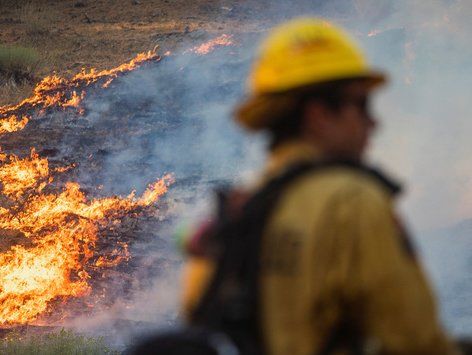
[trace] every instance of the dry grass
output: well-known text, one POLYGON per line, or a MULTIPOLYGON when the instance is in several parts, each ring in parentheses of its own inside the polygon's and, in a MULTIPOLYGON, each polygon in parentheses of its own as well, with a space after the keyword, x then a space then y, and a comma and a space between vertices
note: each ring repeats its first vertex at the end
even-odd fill
POLYGON ((35 82, 53 70, 57 61, 53 54, 58 51, 50 51, 49 47, 54 44, 54 39, 51 35, 53 27, 59 20, 60 15, 48 6, 47 2, 42 0, 0 0, 0 9, 8 9, 11 18, 18 21, 22 34, 15 45, 7 46, 0 45, 0 105, 11 104, 20 101, 30 95, 35 82))
POLYGON ((3 84, 0 85, 0 106, 16 103, 31 95, 34 85, 28 83, 18 84, 14 81, 10 79, 11 80, 4 80, 3 84))
POLYGON ((16 6, 20 6, 27 2, 29 2, 29 0, 0 0, 0 7, 2 8, 16 6))
POLYGON ((19 9, 19 17, 22 22, 25 26, 25 30, 26 34, 34 39, 42 36, 46 36, 50 34, 51 30, 51 26, 56 18, 52 12, 46 11, 46 7, 41 2, 33 1, 25 1, 19 9))
POLYGON ((33 336, 23 336, 12 334, 6 339, 0 342, 0 350, 2 355, 60 355, 64 354, 89 355, 118 354, 118 352, 113 350, 106 346, 102 338, 91 338, 76 334, 71 331, 61 330, 60 332, 33 336))

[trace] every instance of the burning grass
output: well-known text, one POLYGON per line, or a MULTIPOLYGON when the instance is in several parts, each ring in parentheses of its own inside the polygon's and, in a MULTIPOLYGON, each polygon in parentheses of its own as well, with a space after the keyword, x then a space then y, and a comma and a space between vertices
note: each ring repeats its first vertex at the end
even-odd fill
POLYGON ((223 34, 222 35, 202 44, 191 49, 190 51, 197 54, 198 55, 204 55, 208 54, 212 51, 217 47, 226 46, 230 46, 234 44, 231 35, 223 34))
MULTIPOLYGON (((64 178, 60 184, 55 182, 55 177, 75 167, 69 164, 52 170, 47 159, 38 155, 33 147, 30 156, 22 157, 0 152, 0 304, 0 325, 5 326, 35 322, 39 318, 52 312, 52 304, 65 303, 68 298, 90 295, 92 289, 89 280, 93 271, 115 267, 130 258, 127 242, 111 241, 112 248, 103 255, 97 255, 96 250, 104 231, 115 228, 120 224, 123 217, 137 216, 159 199, 172 181, 172 177, 167 175, 151 184, 140 197, 133 192, 125 197, 115 196, 92 199, 87 197, 78 183, 68 182, 64 178)), ((82 71, 69 80, 53 75, 42 80, 36 87, 32 96, 15 105, 0 107, 0 133, 9 133, 22 130, 33 116, 41 116, 52 110, 76 110, 81 113, 81 104, 89 87, 96 86, 106 88, 119 76, 135 69, 146 62, 160 60, 156 52, 140 53, 129 62, 109 70, 97 71, 82 71)))
MULTIPOLYGON (((47 312, 49 302, 59 297, 74 297, 87 295, 91 290, 88 283, 90 266, 99 267, 113 267, 130 257, 126 243, 117 246, 109 256, 95 256, 94 251, 100 226, 115 225, 120 223, 120 217, 133 213, 154 203, 165 193, 172 179, 169 175, 150 185, 140 198, 133 193, 126 197, 112 197, 88 200, 77 183, 68 182, 62 189, 58 190, 51 186, 54 180, 46 159, 39 157, 33 150, 31 156, 23 159, 13 156, 2 156, 3 162, 0 166, 0 175, 3 186, 2 193, 9 199, 0 210, 0 229, 7 231, 14 231, 29 241, 29 245, 13 243, 7 251, 0 253, 0 302, 3 306, 0 310, 0 325, 21 324, 33 321, 42 313, 47 312), (53 191, 44 192, 48 188, 53 191)), ((63 173, 68 168, 56 169, 55 173, 63 173)))
POLYGON ((23 129, 31 118, 32 112, 36 111, 38 116, 43 115, 47 110, 60 108, 61 109, 76 108, 80 114, 84 112, 81 110, 80 105, 86 95, 85 90, 93 85, 100 85, 105 89, 119 76, 136 69, 144 63, 154 61, 160 61, 160 56, 154 51, 150 51, 146 53, 140 53, 130 61, 110 70, 97 71, 93 69, 89 71, 83 70, 70 79, 63 78, 55 75, 45 77, 41 82, 36 85, 32 96, 23 100, 19 104, 13 105, 0 106, 0 134, 14 132, 23 129))

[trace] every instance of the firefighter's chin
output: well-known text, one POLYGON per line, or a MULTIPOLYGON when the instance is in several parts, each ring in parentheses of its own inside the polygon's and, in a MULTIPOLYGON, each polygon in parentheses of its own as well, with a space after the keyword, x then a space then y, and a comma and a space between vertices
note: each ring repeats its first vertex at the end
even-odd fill
POLYGON ((367 140, 364 140, 350 150, 345 152, 343 156, 340 157, 341 159, 355 162, 359 163, 363 161, 365 157, 369 144, 367 140))
POLYGON ((353 159, 357 162, 361 162, 364 161, 365 157, 369 147, 369 141, 367 140, 365 140, 360 146, 359 148, 354 155, 355 155, 355 159, 353 159))

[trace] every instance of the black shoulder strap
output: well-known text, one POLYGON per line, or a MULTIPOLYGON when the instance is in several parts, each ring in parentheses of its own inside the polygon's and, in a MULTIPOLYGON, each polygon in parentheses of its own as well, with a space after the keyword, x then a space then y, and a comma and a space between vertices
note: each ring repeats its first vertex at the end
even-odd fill
POLYGON ((324 170, 330 168, 345 168, 359 172, 370 177, 384 187, 393 195, 397 194, 401 192, 401 186, 388 177, 379 170, 375 168, 347 160, 346 161, 340 160, 320 160, 316 161, 311 161, 300 163, 290 167, 283 173, 269 182, 264 188, 254 195, 254 199, 260 194, 265 194, 267 190, 271 190, 276 187, 285 185, 295 178, 308 173, 318 170, 324 170))

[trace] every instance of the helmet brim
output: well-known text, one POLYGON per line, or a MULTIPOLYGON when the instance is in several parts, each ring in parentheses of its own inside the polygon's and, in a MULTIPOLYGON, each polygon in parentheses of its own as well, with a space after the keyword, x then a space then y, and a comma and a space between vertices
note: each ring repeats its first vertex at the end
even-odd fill
MULTIPOLYGON (((277 113, 283 113, 284 111, 294 109, 290 106, 297 104, 298 101, 293 99, 293 92, 297 90, 303 90, 303 87, 293 89, 283 92, 276 92, 272 93, 251 95, 238 105, 235 110, 234 115, 236 122, 248 130, 253 131, 258 131, 270 126, 271 122, 276 121, 278 117, 277 113)), ((356 75, 346 76, 338 80, 329 80, 306 86, 311 88, 341 80, 359 80, 365 82, 369 91, 382 87, 388 82, 388 77, 383 71, 371 70, 364 73, 356 73, 356 75)))
POLYGON ((380 87, 384 85, 388 82, 388 77, 384 72, 375 70, 371 70, 364 75, 359 77, 359 79, 364 79, 368 82, 369 89, 375 89, 380 87))

